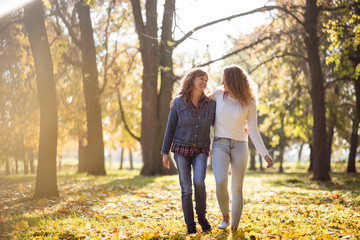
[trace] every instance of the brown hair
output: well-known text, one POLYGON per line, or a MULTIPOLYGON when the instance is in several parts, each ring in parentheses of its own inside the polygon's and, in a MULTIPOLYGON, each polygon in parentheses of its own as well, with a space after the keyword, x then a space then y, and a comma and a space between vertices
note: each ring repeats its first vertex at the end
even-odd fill
MULTIPOLYGON (((245 71, 240 66, 236 65, 230 65, 223 68, 223 80, 227 88, 231 93, 238 100, 242 107, 246 107, 251 100, 256 101, 256 86, 245 71)), ((225 92, 224 97, 228 95, 228 92, 225 92)))
MULTIPOLYGON (((200 68, 193 68, 186 73, 182 79, 181 88, 180 92, 177 94, 180 96, 184 96, 184 101, 187 105, 188 104, 190 100, 190 96, 193 89, 193 83, 196 77, 200 77, 205 76, 207 79, 208 81, 209 77, 209 76, 207 72, 200 68)), ((210 91, 207 87, 206 89, 206 94, 204 95, 207 95, 210 91)))

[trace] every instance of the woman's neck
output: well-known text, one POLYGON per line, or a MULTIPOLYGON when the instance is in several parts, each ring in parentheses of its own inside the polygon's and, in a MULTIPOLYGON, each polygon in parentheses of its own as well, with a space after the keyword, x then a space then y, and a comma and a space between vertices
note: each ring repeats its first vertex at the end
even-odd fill
POLYGON ((225 89, 225 93, 226 91, 231 98, 235 98, 235 96, 232 92, 227 89, 225 89))
POLYGON ((190 96, 190 99, 192 103, 196 106, 198 103, 202 95, 202 92, 200 91, 193 90, 190 96))
POLYGON ((229 96, 233 98, 235 98, 235 95, 229 91, 229 96))

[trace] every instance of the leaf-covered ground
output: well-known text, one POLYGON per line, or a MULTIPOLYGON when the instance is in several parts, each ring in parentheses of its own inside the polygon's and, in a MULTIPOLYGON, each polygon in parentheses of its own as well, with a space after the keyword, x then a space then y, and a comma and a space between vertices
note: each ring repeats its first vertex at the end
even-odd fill
POLYGON ((311 176, 303 168, 281 174, 272 170, 261 173, 248 171, 245 180, 244 189, 245 203, 239 231, 234 233, 215 229, 220 220, 220 212, 216 200, 214 178, 212 172, 208 172, 206 181, 208 202, 208 218, 214 229, 208 234, 187 235, 182 215, 180 189, 177 176, 153 177, 141 177, 138 170, 130 171, 126 170, 114 171, 104 177, 95 177, 82 174, 62 175, 58 176, 58 186, 61 197, 57 199, 30 200, 34 190, 34 176, 0 177, 0 239, 142 239, 342 239, 360 239, 360 175, 332 173, 332 183, 320 184, 309 180, 311 176))

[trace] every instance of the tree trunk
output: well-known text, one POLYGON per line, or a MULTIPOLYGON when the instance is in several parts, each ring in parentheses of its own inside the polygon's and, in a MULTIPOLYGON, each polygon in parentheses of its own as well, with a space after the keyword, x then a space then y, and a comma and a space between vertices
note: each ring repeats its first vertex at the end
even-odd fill
POLYGON ((313 155, 314 157, 313 150, 313 146, 314 145, 310 144, 310 164, 308 170, 308 172, 312 172, 314 168, 314 159, 313 155))
MULTIPOLYGON (((331 163, 332 146, 333 138, 334 134, 335 122, 333 122, 337 120, 332 119, 334 120, 330 120, 329 133, 328 132, 327 149, 327 156, 326 154, 327 161, 331 163)), ((331 164, 329 167, 329 171, 331 171, 331 164)))
POLYGON ((347 173, 355 173, 356 171, 356 157, 358 142, 358 130, 359 122, 357 118, 357 114, 355 111, 354 115, 354 119, 353 122, 351 138, 350 151, 348 159, 347 173))
POLYGON ((108 158, 108 162, 110 168, 112 165, 111 156, 111 152, 110 152, 108 158))
POLYGON ((18 174, 19 173, 18 168, 18 158, 19 157, 15 156, 15 174, 18 174))
POLYGON ((5 173, 7 176, 10 175, 10 162, 8 157, 6 157, 6 158, 5 162, 6 160, 5 168, 5 173))
POLYGON ((57 141, 57 133, 58 125, 57 108, 56 91, 53 72, 53 65, 44 20, 43 4, 41 0, 35 0, 24 7, 24 23, 27 31, 34 60, 37 79, 37 85, 40 107, 40 133, 38 159, 36 182, 34 198, 53 197, 59 197, 57 186, 56 171, 57 141))
POLYGON ((264 168, 262 162, 262 157, 260 154, 258 155, 260 167, 260 171, 264 171, 264 168))
POLYGON ((130 166, 130 170, 133 170, 133 157, 131 148, 129 148, 129 158, 130 166))
MULTIPOLYGON (((354 80, 354 84, 356 100, 353 117, 353 122, 351 138, 350 147, 350 151, 348 161, 347 171, 348 173, 352 172, 356 172, 356 156, 358 144, 358 132, 360 117, 360 77, 358 77, 358 78, 354 80)), ((356 51, 355 56, 352 60, 354 68, 359 64, 360 60, 359 55, 360 57, 360 46, 358 46, 356 51)), ((357 13, 360 12, 360 7, 356 7, 357 13)))
POLYGON ((61 153, 58 157, 59 160, 58 165, 58 171, 61 171, 62 167, 62 157, 61 153))
POLYGON ((301 157, 304 144, 305 143, 302 143, 299 150, 298 157, 298 163, 302 162, 301 161, 301 157))
POLYGON ((158 132, 157 144, 156 144, 158 151, 155 152, 156 156, 156 162, 157 166, 156 170, 156 174, 176 174, 177 172, 176 168, 172 161, 170 171, 164 168, 161 160, 162 158, 160 151, 165 133, 168 117, 170 111, 169 104, 172 98, 172 92, 174 84, 176 80, 173 70, 173 62, 172 58, 173 50, 173 46, 174 41, 172 38, 172 31, 173 17, 175 9, 175 0, 166 0, 164 7, 164 12, 162 26, 162 30, 160 46, 160 68, 161 86, 158 98, 158 104, 157 102, 158 110, 158 115, 157 115, 159 124, 157 134, 158 132))
POLYGON ((122 170, 123 168, 124 153, 124 148, 121 149, 120 160, 120 165, 119 170, 122 170))
POLYGON ((280 152, 278 157, 279 165, 280 163, 279 169, 279 173, 283 173, 284 172, 283 165, 283 158, 285 150, 285 147, 281 147, 280 152))
POLYGON ((256 170, 255 162, 256 150, 252 147, 250 147, 250 165, 249 170, 256 170))
POLYGON ((157 147, 158 143, 157 139, 159 124, 157 117, 157 90, 158 68, 158 63, 159 59, 158 55, 157 28, 157 13, 156 9, 157 5, 157 0, 148 0, 146 3, 146 24, 144 28, 144 33, 146 37, 143 36, 141 51, 143 66, 142 103, 142 118, 141 141, 143 164, 144 164, 141 170, 141 175, 156 175, 157 166, 157 162, 161 160, 160 153, 158 153, 159 157, 157 160, 155 151, 161 152, 157 147))
POLYGON ((81 134, 78 141, 78 173, 82 173, 87 172, 87 162, 86 153, 87 153, 86 149, 87 147, 85 143, 85 139, 81 134))
MULTIPOLYGON (((327 156, 326 154, 327 162, 329 162, 330 163, 329 168, 329 173, 331 170, 331 164, 332 146, 334 134, 334 130, 337 122, 337 112, 336 105, 337 107, 337 102, 333 102, 328 108, 329 113, 328 122, 328 129, 327 148, 327 156)), ((337 99, 339 94, 338 91, 338 86, 335 86, 334 91, 335 96, 337 99)))
POLYGON ((29 174, 29 163, 28 165, 29 161, 28 158, 28 154, 25 154, 24 159, 24 174, 29 174))
POLYGON ((28 174, 29 170, 28 167, 28 163, 27 163, 25 147, 24 140, 24 134, 20 134, 19 137, 19 144, 20 148, 19 151, 20 159, 23 160, 24 168, 24 174, 28 174))
POLYGON ((355 106, 356 115, 359 122, 360 120, 360 77, 356 79, 354 83, 355 87, 356 103, 356 108, 355 106))
POLYGON ((94 42, 93 31, 90 15, 90 11, 89 6, 84 4, 84 1, 80 1, 77 5, 78 11, 81 36, 82 71, 83 79, 83 85, 85 97, 87 124, 87 136, 88 144, 87 146, 88 174, 93 175, 106 175, 104 155, 104 148, 102 128, 102 118, 100 100, 100 92, 98 80, 98 74, 96 60, 96 51, 94 42))
POLYGON ((29 157, 30 169, 30 173, 33 174, 35 173, 34 160, 34 154, 33 150, 30 150, 29 153, 29 157))
MULTIPOLYGON (((166 104, 167 108, 171 98, 171 93, 172 88, 167 89, 162 89, 166 84, 161 78, 161 84, 160 95, 157 94, 157 84, 158 76, 160 51, 158 46, 157 9, 157 0, 146 0, 146 24, 144 24, 140 2, 139 0, 131 0, 133 10, 136 29, 140 44, 140 49, 143 65, 142 103, 141 146, 142 150, 143 166, 141 170, 141 175, 162 175, 176 172, 175 166, 172 164, 170 172, 162 166, 160 151, 165 129, 164 125, 164 121, 166 122, 169 109, 163 111, 163 104, 166 104), (169 93, 170 97, 162 97, 169 93)), ((173 15, 175 8, 175 0, 166 0, 165 4, 162 33, 162 37, 171 37, 171 30, 173 15), (168 29, 170 29, 170 34, 167 33, 168 29)), ((172 70, 172 61, 170 69, 161 68, 167 73, 172 70)), ((162 39, 162 42, 167 45, 168 43, 162 39)), ((170 58, 172 54, 172 49, 170 48, 170 54, 170 58)))
POLYGON ((313 125, 313 141, 314 161, 313 180, 323 181, 327 181, 331 180, 329 175, 330 163, 326 156, 326 150, 327 146, 326 141, 327 137, 326 128, 325 109, 324 90, 323 81, 324 83, 319 53, 319 38, 317 34, 317 22, 320 9, 317 5, 317 0, 306 0, 305 19, 305 28, 306 34, 305 41, 308 58, 308 63, 310 68, 311 82, 311 93, 313 117, 314 124, 313 125))

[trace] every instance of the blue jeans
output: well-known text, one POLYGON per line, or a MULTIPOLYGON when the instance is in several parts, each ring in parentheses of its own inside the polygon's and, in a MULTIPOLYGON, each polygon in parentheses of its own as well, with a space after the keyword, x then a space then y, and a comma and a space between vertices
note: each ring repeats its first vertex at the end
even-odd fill
POLYGON ((205 215, 206 211, 206 195, 205 182, 207 164, 207 160, 208 156, 202 153, 194 157, 188 157, 180 155, 175 154, 174 156, 177 166, 179 175, 179 179, 181 188, 182 201, 182 205, 185 221, 188 228, 193 228, 197 226, 194 220, 194 215, 192 197, 191 165, 193 166, 193 170, 194 174, 193 178, 195 193, 195 201, 196 205, 195 209, 198 216, 205 215))

